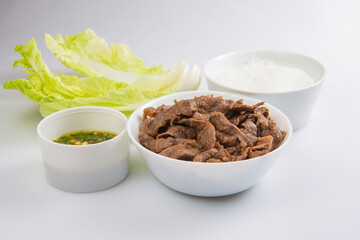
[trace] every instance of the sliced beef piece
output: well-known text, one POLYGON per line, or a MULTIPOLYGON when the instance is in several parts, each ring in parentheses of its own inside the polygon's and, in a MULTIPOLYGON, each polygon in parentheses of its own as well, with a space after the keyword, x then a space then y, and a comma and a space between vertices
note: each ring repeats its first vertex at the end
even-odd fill
POLYGON ((222 148, 218 145, 218 150, 217 148, 213 148, 202 152, 195 157, 194 157, 193 161, 196 162, 225 162, 229 161, 229 159, 224 149, 220 149, 222 148))
POLYGON ((242 160, 247 159, 250 147, 244 147, 239 144, 237 144, 237 145, 225 148, 226 151, 229 155, 229 161, 238 161, 242 160))
POLYGON ((158 113, 165 111, 173 106, 169 105, 164 105, 164 104, 160 106, 155 109, 156 108, 151 107, 145 108, 143 111, 143 119, 145 119, 149 117, 152 118, 158 113))
POLYGON ((269 135, 269 136, 262 137, 258 138, 257 145, 250 148, 249 151, 249 158, 253 158, 264 155, 268 153, 272 150, 273 137, 269 135))
POLYGON ((249 132, 245 129, 243 129, 243 128, 239 130, 243 133, 244 133, 247 138, 251 141, 253 147, 254 144, 255 146, 257 141, 257 136, 249 132))
POLYGON ((233 106, 236 105, 242 105, 243 103, 243 99, 240 99, 236 101, 233 106))
POLYGON ((257 145, 252 147, 251 150, 255 150, 262 149, 270 151, 272 148, 273 141, 274 139, 273 137, 269 135, 270 136, 260 137, 258 138, 257 145))
POLYGON ((149 125, 147 129, 147 133, 151 136, 156 137, 158 134, 160 129, 165 127, 171 123, 179 116, 186 116, 190 117, 197 108, 196 109, 196 104, 194 100, 182 100, 179 102, 175 101, 175 104, 168 108, 166 107, 161 107, 165 109, 163 110, 165 111, 160 111, 156 113, 149 125))
POLYGON ((166 138, 170 137, 184 139, 195 139, 196 137, 196 131, 193 129, 189 127, 180 125, 171 125, 167 130, 167 131, 158 135, 157 135, 156 139, 162 138, 166 138))
POLYGON ((202 152, 193 158, 193 161, 196 162, 205 162, 210 158, 214 157, 218 152, 218 150, 214 148, 207 150, 202 152))
POLYGON ((198 112, 203 113, 219 112, 224 113, 230 109, 234 103, 234 101, 232 100, 225 100, 221 97, 205 96, 199 96, 201 97, 196 97, 193 99, 197 102, 198 112))
POLYGON ((178 159, 191 161, 197 155, 202 151, 197 147, 194 146, 190 144, 176 144, 178 145, 171 146, 167 148, 160 152, 160 155, 166 156, 172 158, 178 159))
POLYGON ((209 122, 210 115, 206 113, 204 113, 194 112, 193 116, 191 117, 195 119, 204 121, 209 122))
POLYGON ((249 119, 256 122, 257 130, 257 136, 259 137, 263 137, 269 135, 273 137, 272 150, 276 149, 282 142, 286 136, 286 132, 281 130, 276 124, 270 117, 269 113, 269 109, 268 109, 264 107, 260 107, 255 109, 253 114, 249 115, 249 119))
POLYGON ((243 123, 241 125, 242 128, 239 130, 241 131, 249 138, 253 145, 255 145, 257 141, 257 128, 256 124, 250 119, 248 119, 243 123))
POLYGON ((147 107, 149 108, 145 108, 143 111, 143 120, 147 119, 149 117, 151 118, 155 116, 156 112, 156 109, 153 107, 147 107))
POLYGON ((235 111, 242 112, 242 111, 249 112, 254 112, 254 110, 265 103, 266 102, 260 102, 254 105, 249 105, 243 104, 242 100, 241 102, 237 102, 232 106, 231 111, 235 111))
POLYGON ((286 136, 286 132, 281 130, 272 119, 270 119, 267 126, 263 128, 261 128, 260 133, 259 135, 262 137, 268 136, 269 135, 273 137, 273 142, 271 151, 272 150, 273 150, 280 146, 281 142, 282 143, 286 136))
POLYGON ((183 124, 192 128, 194 128, 197 133, 197 139, 200 144, 205 150, 213 148, 215 145, 216 140, 215 135, 215 129, 213 125, 208 122, 203 121, 201 120, 197 120, 193 118, 188 119, 185 118, 180 120, 176 123, 181 124, 183 124))
POLYGON ((223 145, 222 145, 218 142, 215 143, 215 147, 218 151, 218 153, 217 157, 223 161, 224 162, 230 161, 229 160, 230 154, 228 152, 224 147, 223 145))
MULTIPOLYGON (((229 154, 232 155, 237 151, 237 147, 235 146, 230 146, 232 147, 227 147, 226 150, 229 154)), ((230 157, 231 160, 231 156, 230 155, 230 157)))
POLYGON ((265 107, 258 107, 255 111, 256 113, 260 113, 267 118, 270 119, 269 109, 265 107))
POLYGON ((255 109, 253 114, 249 115, 249 117, 252 121, 256 123, 257 129, 257 135, 261 135, 260 134, 261 129, 264 129, 268 127, 270 118, 269 117, 269 113, 267 108, 261 107, 262 108, 257 108, 255 109))
POLYGON ((245 112, 238 113, 233 116, 232 116, 228 118, 230 122, 237 126, 241 125, 246 120, 250 114, 250 113, 243 111, 245 112))
POLYGON ((238 144, 238 140, 237 136, 227 134, 221 131, 216 131, 216 140, 220 142, 219 143, 227 147, 234 146, 238 144))
POLYGON ((245 147, 250 146, 252 146, 252 143, 243 132, 228 120, 222 113, 218 112, 215 112, 210 114, 210 122, 215 126, 216 130, 221 131, 229 135, 236 136, 241 146, 245 147))
POLYGON ((149 135, 144 131, 140 131, 138 136, 140 144, 144 146, 146 148, 152 151, 156 152, 155 149, 155 139, 149 135))
POLYGON ((241 124, 241 128, 242 127, 246 130, 253 135, 255 135, 256 137, 257 133, 257 128, 256 124, 252 121, 250 120, 252 119, 248 119, 243 123, 241 124))
POLYGON ((219 159, 215 158, 214 158, 210 158, 205 162, 212 163, 219 163, 224 162, 219 159))
POLYGON ((192 160, 195 162, 203 162, 207 161, 211 158, 220 160, 221 162, 225 162, 229 161, 229 156, 230 156, 223 146, 217 142, 215 145, 215 148, 214 148, 204 151, 198 155, 192 160))
POLYGON ((142 123, 140 125, 140 132, 144 132, 148 134, 149 133, 151 132, 151 123, 153 120, 153 118, 145 118, 147 119, 143 119, 142 123))
POLYGON ((243 102, 244 101, 240 100, 233 104, 233 105, 225 114, 225 115, 234 125, 238 126, 246 120, 249 115, 250 114, 251 114, 260 106, 264 104, 264 102, 261 102, 252 106, 250 105, 243 104, 243 102))
POLYGON ((250 147, 246 147, 248 148, 244 148, 236 149, 232 156, 230 157, 230 161, 239 161, 247 159, 249 154, 250 147))
POLYGON ((224 115, 228 118, 229 118, 233 117, 236 113, 239 113, 239 111, 233 110, 234 105, 235 106, 242 105, 243 103, 243 99, 241 99, 233 103, 231 107, 226 111, 224 115))
POLYGON ((196 141, 194 140, 182 139, 178 139, 170 137, 166 138, 155 139, 151 136, 144 132, 140 132, 139 135, 139 140, 142 145, 148 149, 154 152, 158 153, 167 148, 178 144, 188 144, 193 146, 197 146, 196 141))

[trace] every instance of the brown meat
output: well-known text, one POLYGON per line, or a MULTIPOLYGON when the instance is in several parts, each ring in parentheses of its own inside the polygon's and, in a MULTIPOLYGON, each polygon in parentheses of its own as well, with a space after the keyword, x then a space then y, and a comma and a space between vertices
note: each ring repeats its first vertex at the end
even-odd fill
POLYGON ((205 162, 212 163, 219 163, 224 162, 219 159, 215 158, 214 158, 210 158, 205 162))
POLYGON ((178 145, 171 146, 167 148, 160 152, 160 155, 166 156, 172 158, 184 160, 194 160, 192 159, 202 151, 200 149, 189 144, 176 144, 178 145))
POLYGON ((263 137, 267 136, 269 135, 273 137, 273 143, 272 150, 278 148, 285 138, 286 136, 286 132, 281 130, 276 124, 273 120, 269 120, 268 123, 268 125, 260 130, 260 136, 263 137))
POLYGON ((162 107, 166 110, 156 113, 156 114, 152 119, 147 129, 147 133, 151 136, 156 137, 159 132, 159 128, 160 129, 164 127, 173 122, 178 116, 192 116, 193 113, 196 109, 196 105, 194 101, 187 100, 183 100, 179 102, 176 102, 175 100, 175 104, 169 108, 162 107))
POLYGON ((233 100, 225 100, 221 97, 205 96, 201 96, 199 97, 195 97, 194 99, 197 105, 198 109, 197 111, 201 113, 205 113, 218 112, 224 113, 230 109, 231 109, 234 102, 233 100))
POLYGON ((150 107, 146 108, 142 111, 144 111, 143 115, 143 119, 146 119, 147 117, 151 117, 151 118, 155 116, 158 113, 165 111, 170 108, 172 107, 168 105, 164 105, 164 104, 162 105, 155 109, 156 108, 150 107))
POLYGON ((144 118, 140 126, 140 133, 144 132, 145 133, 149 134, 151 131, 151 123, 153 120, 153 118, 146 118, 145 120, 144 118))
POLYGON ((203 113, 195 112, 192 117, 193 118, 195 119, 204 121, 209 122, 210 115, 206 113, 203 113))
POLYGON ((236 136, 241 146, 245 147, 250 146, 252 146, 252 143, 243 132, 228 120, 222 113, 218 112, 214 112, 210 114, 210 122, 215 126, 216 130, 218 130, 230 135, 236 136))
POLYGON ((201 146, 205 149, 210 149, 214 147, 215 145, 216 140, 215 135, 215 129, 213 125, 208 122, 202 121, 203 120, 198 120, 191 118, 187 119, 185 118, 178 121, 179 124, 183 124, 190 127, 195 129, 197 133, 197 139, 201 146))
POLYGON ((205 96, 179 101, 175 100, 173 105, 162 105, 156 108, 152 107, 144 109, 143 116, 143 120, 140 126, 139 140, 142 145, 152 151, 168 157, 199 162, 219 162, 238 161, 261 156, 275 149, 280 146, 286 136, 286 132, 281 130, 270 117, 269 110, 265 107, 261 106, 264 102, 253 105, 245 105, 241 99, 235 102, 232 100, 225 100, 221 97, 205 96))
POLYGON ((245 133, 245 135, 251 142, 253 147, 253 145, 256 145, 257 140, 257 136, 252 134, 253 133, 249 133, 246 129, 240 129, 240 130, 244 135, 245 133))
POLYGON ((254 145, 256 144, 257 140, 257 127, 255 123, 250 119, 247 119, 243 124, 242 122, 241 127, 244 127, 240 129, 248 138, 252 143, 254 145))
POLYGON ((234 146, 237 144, 238 144, 238 140, 237 136, 227 134, 221 131, 216 131, 216 140, 221 144, 227 147, 234 146))
POLYGON ((270 117, 269 113, 269 109, 268 109, 264 107, 260 107, 255 109, 254 112, 251 116, 252 119, 256 119, 257 132, 257 136, 260 137, 268 136, 269 135, 273 137, 272 150, 276 149, 282 142, 286 136, 286 132, 282 131, 270 117))
POLYGON ((218 152, 218 150, 214 148, 207 150, 202 152, 196 156, 194 157, 193 161, 196 162, 205 162, 209 159, 215 156, 218 152))
POLYGON ((202 152, 195 157, 194 157, 193 161, 196 162, 209 162, 209 160, 212 159, 210 162, 215 162, 212 160, 216 159, 220 162, 225 162, 229 161, 229 155, 222 145, 221 145, 218 143, 217 142, 215 148, 210 149, 202 152))
POLYGON ((257 108, 255 109, 253 114, 249 115, 249 117, 252 121, 256 123, 257 129, 257 135, 259 135, 261 130, 267 128, 269 125, 269 120, 270 120, 269 116, 269 112, 267 108, 261 107, 262 108, 257 108))
POLYGON ((240 125, 246 130, 253 135, 255 135, 256 137, 257 133, 257 128, 256 124, 252 121, 250 120, 252 119, 248 119, 243 123, 240 125))
POLYGON ((237 151, 237 147, 235 146, 230 146, 232 147, 227 147, 226 150, 230 156, 230 160, 232 156, 230 155, 232 155, 237 151))
POLYGON ((264 155, 270 152, 272 148, 273 138, 273 137, 269 135, 267 136, 258 138, 257 145, 250 148, 249 153, 249 158, 253 158, 264 155))
POLYGON ((139 135, 139 140, 142 145, 152 151, 158 153, 167 148, 178 144, 189 144, 194 146, 198 146, 197 145, 195 140, 182 139, 178 139, 170 137, 166 138, 155 139, 146 133, 144 132, 140 132, 139 135))
POLYGON ((243 123, 247 119, 250 114, 251 113, 245 112, 241 112, 243 113, 239 113, 232 116, 228 118, 230 122, 237 126, 238 126, 243 123))
POLYGON ((284 139, 286 135, 286 132, 283 132, 270 117, 268 108, 262 107, 261 108, 257 108, 254 112, 253 117, 257 118, 256 119, 256 124, 258 128, 257 133, 258 137, 263 137, 269 135, 270 135, 274 138, 273 141, 272 150, 276 148, 281 144, 284 139))
POLYGON ((235 111, 242 112, 242 111, 249 112, 254 112, 254 110, 265 103, 266 102, 260 102, 256 104, 251 106, 252 105, 248 105, 241 103, 243 102, 237 102, 232 106, 231 111, 235 111))
POLYGON ((171 125, 167 130, 167 131, 158 135, 157 135, 156 139, 162 138, 166 138, 170 137, 184 139, 195 139, 196 137, 196 131, 192 128, 186 126, 176 125, 171 125))
POLYGON ((230 161, 229 160, 230 154, 228 152, 224 147, 224 146, 220 144, 217 141, 215 144, 215 147, 218 151, 218 153, 217 157, 223 161, 224 162, 230 161))
POLYGON ((154 117, 156 114, 156 109, 153 107, 147 107, 149 108, 145 108, 143 111, 143 120, 147 119, 147 117, 154 117))
POLYGON ((232 156, 230 158, 231 161, 239 161, 244 160, 248 158, 249 154, 250 147, 248 147, 239 151, 240 150, 236 150, 232 156))

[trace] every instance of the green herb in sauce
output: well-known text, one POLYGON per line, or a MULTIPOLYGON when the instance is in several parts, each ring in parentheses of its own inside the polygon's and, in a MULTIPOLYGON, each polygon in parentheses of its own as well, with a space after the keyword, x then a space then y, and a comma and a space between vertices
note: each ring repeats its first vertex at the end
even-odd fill
POLYGON ((66 134, 63 135, 53 140, 54 142, 63 144, 74 145, 83 145, 99 143, 110 139, 116 136, 117 134, 109 132, 99 131, 76 131, 78 132, 73 132, 66 134))

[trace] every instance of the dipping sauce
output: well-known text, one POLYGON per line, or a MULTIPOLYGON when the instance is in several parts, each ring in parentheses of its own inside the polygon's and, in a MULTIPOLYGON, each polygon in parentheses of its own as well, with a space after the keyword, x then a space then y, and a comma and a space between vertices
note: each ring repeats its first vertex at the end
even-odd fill
POLYGON ((237 67, 226 68, 217 74, 216 78, 223 83, 236 89, 245 91, 268 92, 280 92, 297 90, 305 88, 312 85, 315 81, 304 71, 302 69, 278 65, 269 60, 255 59, 251 59, 244 61, 237 67))
POLYGON ((64 144, 73 145, 85 145, 98 143, 111 139, 116 136, 118 135, 116 134, 111 132, 97 131, 76 131, 78 132, 73 132, 65 134, 53 140, 53 142, 64 144))

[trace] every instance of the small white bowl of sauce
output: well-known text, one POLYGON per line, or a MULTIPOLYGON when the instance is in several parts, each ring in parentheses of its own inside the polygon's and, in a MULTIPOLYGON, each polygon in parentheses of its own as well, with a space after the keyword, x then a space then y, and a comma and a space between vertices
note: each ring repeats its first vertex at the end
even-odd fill
POLYGON ((242 51, 225 54, 214 58, 206 63, 204 70, 208 86, 210 90, 231 92, 256 98, 271 104, 283 111, 291 121, 294 130, 298 129, 305 125, 309 119, 325 77, 325 67, 318 61, 310 57, 297 53, 282 51, 242 51))
POLYGON ((37 130, 39 137, 40 145, 48 181, 54 186, 65 191, 76 192, 90 192, 97 191, 112 187, 117 184, 127 176, 129 169, 129 141, 126 129, 127 119, 125 115, 113 109, 102 107, 90 107, 79 107, 62 110, 45 117, 38 125, 37 130))

